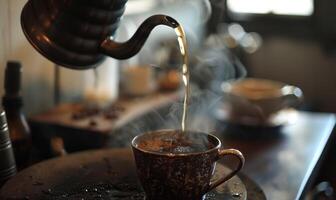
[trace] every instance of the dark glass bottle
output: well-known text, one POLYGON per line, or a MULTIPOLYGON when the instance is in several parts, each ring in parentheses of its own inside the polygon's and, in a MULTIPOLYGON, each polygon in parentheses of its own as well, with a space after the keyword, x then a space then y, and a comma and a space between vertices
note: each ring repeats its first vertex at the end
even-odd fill
POLYGON ((29 165, 32 145, 30 130, 28 124, 24 115, 22 111, 23 104, 23 100, 20 92, 21 88, 21 65, 19 62, 15 62, 9 61, 7 65, 5 72, 5 84, 4 82, 5 90, 5 94, 2 102, 6 115, 9 129, 10 137, 12 144, 14 152, 16 163, 19 170, 29 165))

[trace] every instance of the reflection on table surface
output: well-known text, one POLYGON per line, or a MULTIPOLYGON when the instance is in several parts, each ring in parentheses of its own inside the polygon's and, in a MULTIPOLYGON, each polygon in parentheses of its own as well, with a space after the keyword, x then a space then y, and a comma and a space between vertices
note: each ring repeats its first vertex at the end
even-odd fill
POLYGON ((304 193, 314 172, 314 168, 317 166, 330 137, 335 123, 335 116, 331 114, 300 112, 299 111, 296 122, 282 127, 258 129, 257 127, 239 127, 226 124, 221 127, 221 131, 217 134, 221 139, 225 148, 235 148, 241 150, 246 158, 246 164, 242 172, 248 175, 260 185, 264 191, 268 199, 286 200, 297 199, 304 193), (237 131, 238 136, 234 135, 233 131, 237 131))
MULTIPOLYGON (((234 148, 239 150, 246 156, 246 162, 242 172, 250 177, 259 184, 264 191, 268 199, 287 200, 300 199, 308 188, 311 180, 315 173, 320 160, 329 141, 336 121, 336 118, 333 114, 296 111, 290 115, 295 118, 292 122, 281 126, 267 127, 247 126, 236 124, 230 124, 223 121, 219 121, 214 119, 207 114, 203 115, 189 115, 193 124, 190 124, 191 129, 207 132, 217 135, 221 139, 224 148, 234 148)), ((123 131, 116 133, 116 141, 126 141, 131 140, 131 134, 120 134, 125 132, 129 133, 130 129, 137 128, 142 124, 133 123, 131 127, 127 128, 128 131, 123 131)), ((236 161, 230 159, 225 161, 220 161, 230 166, 236 161)), ((156 124, 151 129, 156 129, 167 128, 156 124)), ((148 119, 158 118, 158 113, 154 113, 152 117, 148 117, 148 119)))

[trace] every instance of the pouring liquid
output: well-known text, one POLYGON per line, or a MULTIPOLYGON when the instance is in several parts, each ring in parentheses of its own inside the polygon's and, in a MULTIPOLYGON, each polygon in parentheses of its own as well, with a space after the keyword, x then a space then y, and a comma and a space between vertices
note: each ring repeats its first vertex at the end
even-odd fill
POLYGON ((173 29, 174 30, 177 36, 178 43, 180 48, 180 52, 183 58, 182 73, 182 77, 185 89, 185 94, 183 104, 183 112, 181 124, 182 129, 182 133, 186 131, 187 115, 188 106, 190 93, 190 89, 189 76, 190 76, 188 62, 188 49, 187 45, 186 36, 183 27, 180 25, 173 29))

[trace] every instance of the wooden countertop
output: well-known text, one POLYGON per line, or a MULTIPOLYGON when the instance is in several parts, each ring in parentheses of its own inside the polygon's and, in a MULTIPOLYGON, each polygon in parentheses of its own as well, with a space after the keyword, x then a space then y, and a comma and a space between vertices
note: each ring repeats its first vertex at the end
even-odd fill
POLYGON ((74 120, 73 118, 73 114, 82 111, 86 105, 83 103, 70 103, 62 104, 46 112, 30 117, 29 120, 32 123, 46 124, 48 125, 66 127, 79 130, 88 131, 94 132, 100 134, 109 134, 113 131, 123 126, 134 119, 143 115, 150 111, 166 105, 171 103, 177 100, 182 95, 181 91, 174 91, 176 92, 156 93, 151 95, 140 97, 133 98, 129 97, 122 97, 112 104, 112 109, 122 109, 119 111, 117 111, 117 117, 113 118, 108 118, 104 117, 103 110, 80 119, 74 120), (90 124, 94 121, 94 125, 90 124), (118 108, 113 108, 114 105, 118 108))

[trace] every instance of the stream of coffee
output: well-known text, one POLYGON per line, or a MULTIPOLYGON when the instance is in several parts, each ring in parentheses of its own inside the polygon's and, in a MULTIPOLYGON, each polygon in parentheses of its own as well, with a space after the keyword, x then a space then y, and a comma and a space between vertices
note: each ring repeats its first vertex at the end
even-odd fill
POLYGON ((182 73, 182 77, 185 89, 185 93, 183 105, 183 112, 181 124, 182 128, 182 132, 185 132, 186 130, 187 116, 187 112, 189 100, 190 90, 189 77, 188 56, 188 49, 187 45, 186 36, 183 27, 180 25, 174 29, 177 36, 178 44, 179 44, 180 52, 183 58, 182 73))

